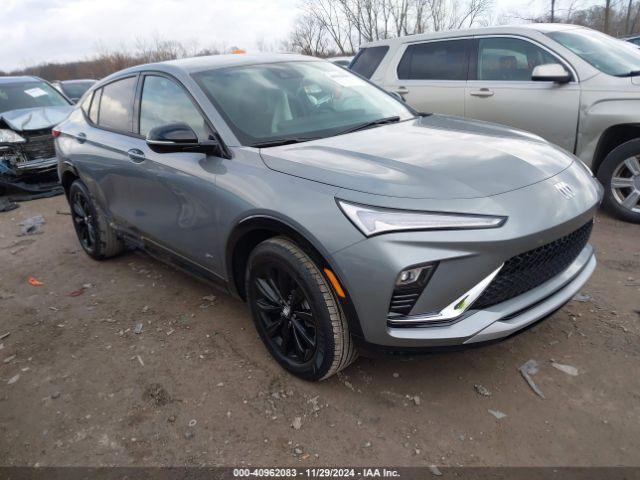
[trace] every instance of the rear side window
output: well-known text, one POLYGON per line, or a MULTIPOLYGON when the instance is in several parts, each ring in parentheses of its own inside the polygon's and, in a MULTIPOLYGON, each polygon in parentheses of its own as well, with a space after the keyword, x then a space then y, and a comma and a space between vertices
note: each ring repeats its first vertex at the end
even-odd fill
POLYGON ((408 46, 398 66, 397 73, 399 79, 434 80, 467 80, 469 57, 469 42, 465 40, 454 40, 452 41, 441 41, 417 44, 408 46))
POLYGON ((382 61, 389 49, 388 45, 376 47, 362 48, 351 63, 350 69, 355 72, 366 78, 371 78, 374 73, 382 61))
POLYGON ((100 102, 100 107, 98 120, 98 124, 103 127, 126 132, 132 132, 132 119, 133 101, 135 92, 137 77, 130 77, 113 82, 103 87, 100 102))

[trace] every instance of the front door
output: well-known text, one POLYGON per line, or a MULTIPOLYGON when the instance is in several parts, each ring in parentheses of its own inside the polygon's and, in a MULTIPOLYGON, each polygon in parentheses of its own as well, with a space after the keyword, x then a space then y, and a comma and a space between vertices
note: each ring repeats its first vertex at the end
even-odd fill
POLYGON ((194 130, 201 141, 210 139, 212 130, 186 90, 173 79, 167 76, 152 74, 143 76, 139 106, 139 137, 136 148, 139 152, 139 175, 135 177, 132 187, 138 190, 137 197, 143 197, 147 200, 137 208, 140 213, 135 220, 136 227, 144 238, 215 273, 220 273, 221 261, 218 252, 217 236, 215 170, 223 159, 201 153, 156 153, 148 147, 144 138, 152 128, 169 123, 184 122, 194 130))
POLYGON ((477 57, 470 63, 475 66, 466 87, 465 104, 465 115, 468 117, 502 124, 534 133, 571 152, 574 152, 579 111, 580 91, 577 79, 565 84, 543 81, 532 81, 532 70, 538 65, 553 63, 561 63, 566 69, 566 64, 549 51, 527 40, 513 37, 484 37, 477 39, 477 57))

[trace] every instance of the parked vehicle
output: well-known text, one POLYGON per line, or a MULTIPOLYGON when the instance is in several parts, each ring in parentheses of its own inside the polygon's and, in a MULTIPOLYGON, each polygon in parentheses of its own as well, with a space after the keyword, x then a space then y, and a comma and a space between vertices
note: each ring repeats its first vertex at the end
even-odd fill
POLYGON ((370 43, 363 46, 352 63, 351 69, 389 90, 400 94, 417 110, 457 115, 504 124, 535 133, 576 155, 592 169, 605 187, 605 204, 610 211, 629 221, 640 222, 640 87, 640 49, 596 31, 571 25, 533 24, 521 26, 487 28, 419 35, 370 43))
POLYGON ((53 86, 61 92, 75 104, 82 96, 97 80, 91 79, 77 79, 75 80, 69 80, 53 82, 53 86))
POLYGON ((324 379, 349 365, 361 349, 414 350, 474 344, 508 336, 557 310, 584 285, 597 264, 591 247, 587 243, 603 189, 579 160, 536 136, 497 125, 438 115, 421 116, 386 92, 346 70, 325 61, 297 55, 229 56, 186 59, 129 68, 100 81, 55 131, 60 177, 71 207, 73 223, 84 251, 99 260, 121 253, 128 243, 222 286, 249 303, 257 329, 269 352, 286 370, 306 379, 324 379))
POLYGON ((33 184, 48 173, 55 173, 57 164, 51 128, 65 118, 73 110, 70 102, 48 83, 38 77, 22 76, 20 77, 0 77, 0 195, 5 189, 14 187, 26 190, 39 190, 33 184))
POLYGON ((628 37, 624 39, 624 40, 640 47, 640 36, 635 36, 631 37, 628 37))
POLYGON ((348 68, 350 64, 354 57, 352 56, 340 56, 336 57, 328 58, 327 60, 339 66, 346 68, 348 68))

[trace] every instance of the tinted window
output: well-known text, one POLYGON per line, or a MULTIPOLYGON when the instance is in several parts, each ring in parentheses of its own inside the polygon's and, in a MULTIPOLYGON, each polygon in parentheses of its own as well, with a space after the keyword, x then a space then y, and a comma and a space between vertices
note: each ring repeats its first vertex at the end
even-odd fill
POLYGON ((133 101, 137 77, 129 77, 122 80, 115 81, 103 87, 100 103, 100 108, 98 122, 100 126, 128 132, 132 132, 132 115, 133 101))
POLYGON ((440 41, 410 45, 406 50, 401 60, 397 71, 399 79, 442 80, 466 80, 468 68, 468 40, 456 40, 454 41, 440 41))
POLYGON ((54 88, 48 84, 41 81, 27 81, 27 82, 4 84, 0 84, 0 112, 8 111, 18 109, 41 107, 60 106, 68 106, 69 102, 54 88))
POLYGON ((92 99, 92 95, 88 94, 82 101, 80 107, 84 112, 87 115, 89 115, 90 108, 92 99))
POLYGON ((352 62, 350 69, 366 78, 371 78, 373 74, 382 61, 389 49, 389 46, 381 46, 377 47, 362 48, 352 62))
POLYGON ((140 134, 145 136, 154 127, 170 123, 183 122, 189 125, 196 133, 201 140, 207 139, 210 133, 202 116, 182 87, 165 77, 155 76, 147 76, 145 79, 142 94, 140 110, 140 134))
POLYGON ((93 98, 89 112, 89 117, 92 122, 96 124, 98 123, 98 114, 99 110, 100 98, 102 93, 102 89, 96 90, 93 95, 93 98))
POLYGON ((533 69, 539 65, 555 63, 560 63, 557 59, 546 51, 527 41, 505 37, 501 38, 488 38, 479 40, 477 75, 477 80, 520 81, 531 81, 533 69))
POLYGON ((640 37, 639 37, 637 38, 636 38, 629 40, 630 42, 639 46, 640 46, 640 37))

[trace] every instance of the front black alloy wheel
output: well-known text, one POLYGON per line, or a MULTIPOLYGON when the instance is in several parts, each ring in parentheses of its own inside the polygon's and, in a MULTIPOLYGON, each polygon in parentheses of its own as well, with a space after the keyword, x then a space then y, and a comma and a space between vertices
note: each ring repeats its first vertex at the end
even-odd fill
POLYGON ((246 291, 256 327, 269 352, 286 370, 304 379, 319 380, 329 377, 346 367, 358 356, 350 335, 346 318, 327 281, 311 258, 293 242, 282 236, 263 241, 250 255, 246 279, 246 291))
POLYGON ((255 273, 253 280, 256 296, 255 302, 258 312, 259 319, 274 350, 287 361, 297 365, 301 365, 309 361, 316 351, 317 343, 317 331, 316 320, 310 306, 309 301, 302 288, 287 270, 278 265, 262 264, 255 273))

